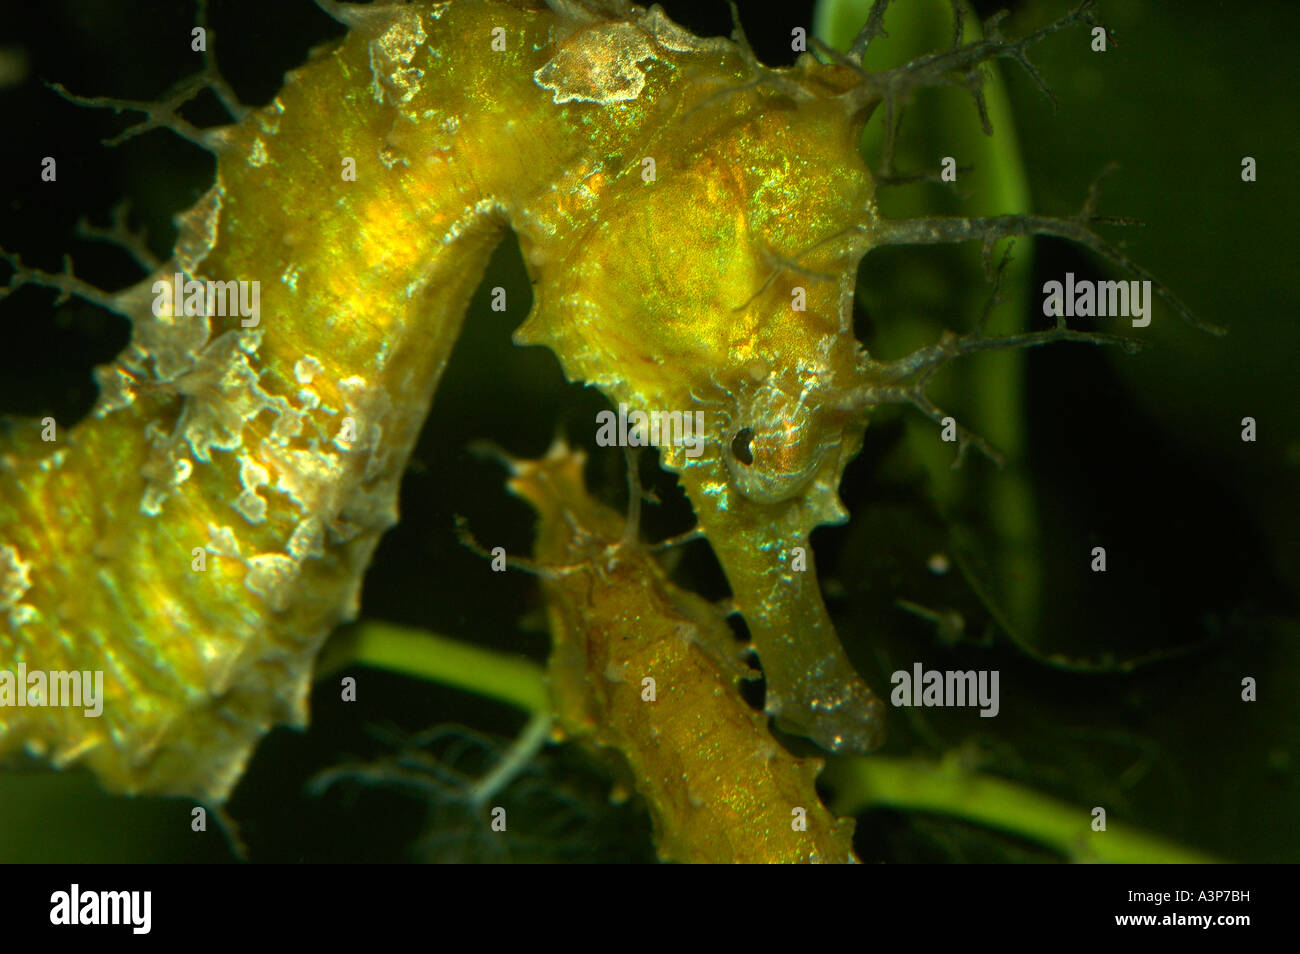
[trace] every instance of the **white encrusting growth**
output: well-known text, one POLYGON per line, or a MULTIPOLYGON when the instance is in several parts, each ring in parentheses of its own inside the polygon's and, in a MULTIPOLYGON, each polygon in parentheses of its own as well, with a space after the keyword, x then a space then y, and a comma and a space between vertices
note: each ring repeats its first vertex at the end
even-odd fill
POLYGON ((0 612, 7 613, 12 627, 16 630, 34 610, 30 607, 20 602, 31 586, 31 564, 22 559, 16 547, 6 544, 0 543, 0 612))
POLYGON ((305 356, 297 361, 294 368, 295 378, 299 384, 306 386, 312 383, 316 375, 323 373, 323 367, 317 358, 310 356, 305 356))
POLYGON ((386 31, 369 45, 370 68, 372 75, 371 91, 376 101, 398 107, 408 104, 419 92, 424 71, 410 64, 428 41, 420 14, 413 10, 394 10, 394 19, 386 31))

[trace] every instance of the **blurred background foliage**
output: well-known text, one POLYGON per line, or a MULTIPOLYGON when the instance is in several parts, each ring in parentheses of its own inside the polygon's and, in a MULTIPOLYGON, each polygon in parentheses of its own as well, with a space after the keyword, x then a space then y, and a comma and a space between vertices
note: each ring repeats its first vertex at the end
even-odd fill
MULTIPOLYGON (((935 398, 1007 453, 1003 470, 973 456, 956 472, 935 427, 912 411, 880 412, 842 490, 853 521, 814 535, 827 602, 854 661, 882 694, 894 669, 1000 669, 1003 708, 995 720, 968 710, 892 710, 887 756, 954 763, 1076 805, 1085 832, 1091 807, 1189 847, 1229 860, 1294 861, 1297 851, 1300 505, 1293 222, 1298 154, 1286 72, 1300 20, 1292 4, 1102 2, 1097 17, 1111 32, 1106 53, 1093 53, 1086 28, 1054 35, 1030 53, 1059 102, 1059 110, 1010 62, 988 71, 993 138, 983 137, 971 98, 959 88, 920 92, 904 116, 897 170, 934 172, 945 155, 964 168, 954 185, 915 184, 882 190, 884 214, 1072 213, 1107 163, 1100 212, 1141 218, 1146 227, 1108 232, 1206 319, 1231 328, 1223 339, 1196 332, 1158 304, 1150 328, 1101 327, 1151 342, 1138 356, 1078 344, 961 360, 936 379, 935 398), (1088 571, 1093 546, 1107 548, 1107 573, 1088 571), (1244 676, 1259 681, 1259 702, 1239 701, 1244 676), (1258 442, 1241 442, 1242 417, 1258 420, 1258 442), (1241 158, 1257 159, 1258 182, 1241 182, 1241 158)), ((510 832, 493 834, 463 794, 523 726, 525 715, 472 694, 360 667, 358 702, 342 704, 334 678, 317 686, 310 732, 276 731, 264 741, 229 806, 252 860, 650 860, 646 818, 634 801, 611 805, 609 774, 572 747, 548 748, 498 799, 510 808, 510 832)), ((521 554, 532 548, 532 512, 505 493, 501 469, 466 452, 469 442, 488 437, 519 455, 540 455, 559 428, 590 449, 589 482, 612 505, 624 502, 622 454, 589 446, 600 395, 565 383, 551 353, 509 343, 531 300, 515 239, 506 239, 478 293, 402 491, 402 522, 385 539, 366 581, 363 614, 543 660, 547 645, 532 579, 495 573, 456 542, 453 517, 464 514, 479 540, 521 554), (487 307, 492 285, 507 287, 507 312, 487 307)), ((140 277, 123 252, 75 236, 79 217, 103 226, 123 198, 161 256, 174 238, 171 216, 191 205, 211 183, 212 158, 162 131, 104 149, 127 120, 66 104, 40 83, 49 79, 82 94, 151 99, 199 66, 188 45, 193 9, 170 0, 53 0, 11 11, 0 35, 0 59, 26 63, 0 92, 6 123, 0 246, 53 271, 70 251, 82 276, 112 290, 140 277), (34 181, 42 156, 59 157, 58 185, 34 181)), ((106 796, 86 777, 23 766, 0 776, 0 860, 231 860, 218 826, 193 834, 186 801, 106 796)), ((129 337, 125 322, 90 305, 27 289, 0 303, 0 413, 79 418, 95 399, 89 368, 113 358, 129 337)), ((860 271, 858 335, 873 354, 889 359, 972 323, 992 293, 975 247, 873 251, 860 271)), ((866 861, 1043 861, 1065 856, 998 828, 879 801, 850 765, 834 777, 839 803, 861 805, 857 845, 866 861)), ((340 32, 311 2, 212 1, 220 65, 246 103, 265 103, 308 49, 340 32)), ((1060 242, 1019 240, 991 330, 1041 329, 1041 285, 1054 276, 1110 277, 1091 256, 1060 242)), ((741 3, 742 20, 763 62, 790 64, 790 30, 802 24, 841 44, 864 18, 866 3, 741 3)), ((898 0, 869 63, 879 68, 950 42, 947 0, 898 0)), ((663 503, 646 511, 646 535, 657 538, 691 526, 690 509, 672 480, 643 459, 643 479, 663 503)), ((724 581, 706 546, 681 551, 674 577, 709 596, 725 595, 724 581)), ((669 14, 703 35, 730 32, 725 3, 665 2, 669 14)), ((1064 2, 1012 2, 1007 36, 1034 30, 1070 9, 1064 2)), ((185 114, 202 125, 222 121, 216 103, 200 99, 185 114)), ((878 118, 863 141, 869 163, 878 159, 878 118)))

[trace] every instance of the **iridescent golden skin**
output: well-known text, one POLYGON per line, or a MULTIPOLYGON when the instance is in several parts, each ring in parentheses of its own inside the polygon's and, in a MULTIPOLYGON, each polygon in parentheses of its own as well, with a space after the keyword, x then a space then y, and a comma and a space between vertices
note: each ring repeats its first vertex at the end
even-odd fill
MULTIPOLYGON (((571 251, 561 270, 548 258, 538 264, 537 307, 515 338, 552 347, 570 379, 596 384, 613 402, 649 410, 704 410, 709 439, 702 455, 692 459, 679 447, 664 447, 661 462, 679 473, 702 529, 726 573, 768 675, 768 709, 793 731, 808 735, 830 750, 875 748, 881 737, 883 707, 847 661, 822 603, 807 537, 815 526, 847 518, 835 492, 847 463, 859 449, 866 416, 849 406, 848 395, 865 384, 852 328, 852 295, 858 263, 867 247, 856 224, 868 220, 874 207, 872 181, 857 152, 858 122, 840 99, 849 78, 806 57, 775 86, 746 87, 754 71, 734 44, 712 40, 703 50, 663 55, 648 69, 645 90, 624 108, 648 134, 595 149, 594 155, 615 148, 624 160, 623 170, 592 169, 602 177, 600 210, 573 223, 556 215, 546 223, 571 251), (752 431, 747 464, 732 450, 739 432, 752 431), (644 182, 637 164, 646 157, 655 159, 656 181, 644 182), (793 569, 799 547, 807 556, 806 570, 793 569), (802 289, 804 310, 795 310, 796 288, 802 289)), ((528 214, 516 223, 526 253, 536 242, 528 214)), ((600 108, 583 103, 564 107, 577 123, 600 108)))
POLYGON ((534 311, 516 337, 553 348, 568 375, 642 410, 705 411, 709 439, 699 459, 665 447, 661 461, 680 474, 707 538, 719 556, 766 669, 770 712, 828 748, 870 748, 880 737, 879 703, 853 671, 829 624, 813 571, 790 568, 813 526, 845 518, 834 491, 865 425, 844 397, 862 384, 850 317, 854 269, 866 246, 857 224, 872 217, 872 181, 856 152, 857 120, 840 100, 846 78, 806 57, 794 71, 764 72, 730 40, 697 40, 656 13, 622 4, 463 1, 356 8, 347 40, 289 75, 277 100, 219 133, 217 183, 184 220, 173 261, 113 301, 134 322, 131 346, 98 374, 102 395, 92 415, 47 444, 26 424, 0 439, 0 667, 105 671, 105 714, 96 721, 64 708, 0 708, 0 755, 25 747, 60 764, 82 761, 112 790, 189 793, 218 803, 228 796, 257 740, 273 723, 304 724, 311 662, 331 628, 356 614, 361 577, 381 533, 397 519, 397 486, 490 253, 508 226, 517 233, 537 291, 534 311), (195 279, 261 282, 261 322, 152 313, 152 283, 178 270, 195 279), (732 448, 743 430, 754 433, 743 463, 732 448), (793 309, 795 285, 805 289, 806 311, 793 309))
POLYGON ((561 735, 619 754, 651 812, 659 854, 664 861, 722 863, 852 862, 853 820, 838 820, 820 803, 814 785, 822 760, 797 758, 775 743, 763 716, 745 703, 736 683, 749 673, 738 658, 735 640, 719 609, 670 583, 650 553, 625 531, 625 518, 587 496, 583 482, 584 455, 557 443, 543 460, 514 462, 510 489, 530 501, 539 514, 536 560, 547 576, 543 583, 553 642, 548 677, 561 735))

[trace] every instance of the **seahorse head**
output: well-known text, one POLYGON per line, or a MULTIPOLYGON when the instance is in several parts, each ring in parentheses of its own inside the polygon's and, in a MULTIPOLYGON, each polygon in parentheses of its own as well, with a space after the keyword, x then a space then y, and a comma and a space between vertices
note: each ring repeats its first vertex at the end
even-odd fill
POLYGON ((879 702, 861 682, 839 646, 808 567, 808 537, 814 527, 848 517, 836 493, 844 469, 860 445, 866 421, 844 398, 862 389, 862 353, 852 331, 857 266, 869 244, 861 224, 874 214, 874 182, 858 151, 858 119, 842 100, 842 76, 810 59, 787 71, 765 71, 731 41, 717 41, 704 48, 647 47, 643 81, 615 103, 557 93, 554 71, 540 72, 541 108, 593 130, 576 151, 563 153, 555 187, 537 195, 512 218, 534 281, 535 310, 515 334, 517 342, 550 346, 570 379, 598 387, 613 404, 644 412, 703 414, 706 439, 698 450, 660 443, 661 463, 680 476, 704 534, 723 565, 768 675, 768 711, 830 748, 868 749, 879 742, 879 702))

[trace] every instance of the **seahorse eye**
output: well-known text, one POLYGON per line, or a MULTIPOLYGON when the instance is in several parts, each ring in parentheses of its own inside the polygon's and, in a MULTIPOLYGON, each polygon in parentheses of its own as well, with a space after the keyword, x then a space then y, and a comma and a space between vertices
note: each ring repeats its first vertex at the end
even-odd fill
POLYGON ((819 469, 822 456, 820 442, 811 440, 808 431, 793 420, 782 420, 766 426, 746 426, 737 431, 731 441, 727 463, 733 485, 744 496, 758 503, 777 503, 798 494, 819 469))
POLYGON ((733 456, 741 463, 747 466, 752 465, 754 460, 751 445, 754 435, 752 428, 746 427, 739 430, 735 435, 730 445, 733 456))

